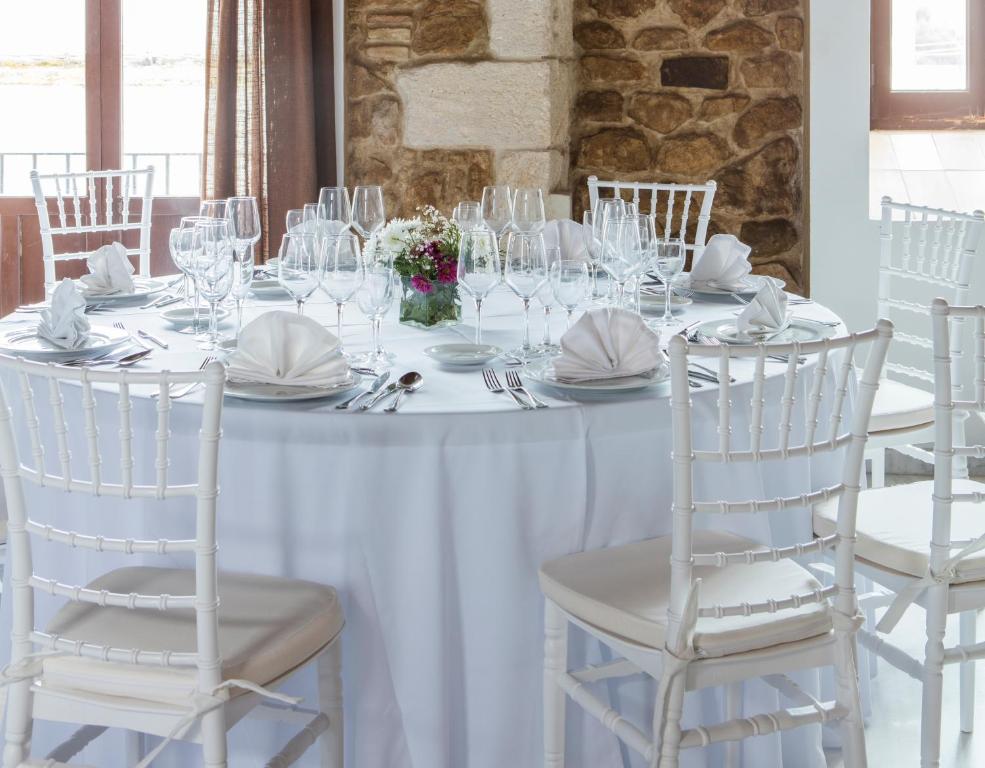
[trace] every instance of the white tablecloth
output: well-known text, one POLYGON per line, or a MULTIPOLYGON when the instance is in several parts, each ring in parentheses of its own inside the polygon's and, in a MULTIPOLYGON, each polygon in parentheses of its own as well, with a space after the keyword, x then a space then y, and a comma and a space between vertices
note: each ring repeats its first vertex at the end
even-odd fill
MULTIPOLYGON (((671 489, 669 387, 604 401, 575 402, 540 389, 551 409, 520 412, 507 398, 487 393, 478 371, 443 371, 421 353, 428 344, 472 338, 472 312, 467 303, 463 327, 425 332, 395 324, 393 316, 384 326, 384 342, 396 355, 394 374, 413 369, 424 374, 425 386, 407 399, 399 414, 338 412, 331 403, 257 404, 226 399, 220 461, 219 567, 283 575, 336 585, 348 617, 343 639, 347 765, 362 768, 516 768, 541 765, 542 601, 536 579, 540 562, 565 554, 669 533, 671 489)), ((150 515, 118 514, 119 502, 31 490, 29 501, 46 505, 52 523, 64 528, 147 537, 185 535, 193 516, 190 504, 150 515)), ((788 494, 837 482, 839 461, 830 458, 799 461, 781 473, 729 466, 698 476, 698 498, 742 498, 788 494)), ((820 728, 749 740, 743 745, 747 767, 823 768, 820 728)), ((599 724, 571 705, 568 718, 568 766, 642 765, 599 724)), ((131 309, 91 317, 95 323, 122 322, 168 338, 170 351, 156 350, 140 368, 196 368, 204 356, 189 337, 171 333, 154 312, 131 309)), ((35 555, 36 572, 78 584, 122 563, 123 559, 38 546, 35 555)), ((810 537, 807 512, 709 521, 774 544, 810 537)), ((231 766, 253 766, 278 749, 290 732, 265 722, 238 725, 231 733, 231 766)), ((511 347, 519 341, 519 300, 501 290, 484 305, 485 341, 511 347)), ((612 701, 648 730, 654 689, 639 679, 607 684, 612 701)), ((194 395, 174 403, 174 439, 193 445, 200 400, 194 395)), ((723 715, 716 690, 688 695, 685 724, 716 721, 723 715)), ((717 389, 694 390, 697 429, 714 440, 717 389)), ((778 708, 776 692, 757 682, 745 685, 746 714, 778 708)), ((151 446, 156 406, 148 399, 135 407, 136 444, 151 446)), ((369 327, 353 305, 347 308, 345 342, 349 348, 366 347, 369 327)), ((86 751, 85 761, 107 767, 123 764, 118 737, 86 751)), ((697 302, 680 316, 683 322, 730 315, 738 305, 697 302)), ((106 447, 115 442, 115 408, 107 392, 97 399, 106 447)), ((198 756, 185 745, 166 751, 156 766, 198 765, 198 756)), ((687 752, 684 766, 719 766, 722 752, 715 748, 687 752)), ((600 660, 599 645, 573 638, 571 663, 600 660)), ((767 391, 767 429, 777 421, 781 364, 767 391)), ((308 306, 308 314, 334 329, 335 308, 323 297, 308 306)), ((286 688, 315 702, 314 675, 302 673, 286 688)), ((749 390, 741 364, 732 398, 740 415, 749 390)), ((45 724, 35 732, 38 755, 63 728, 45 724)), ((0 637, 7 657, 11 605, 4 599, 0 637)), ((288 302, 252 300, 247 318, 288 302)), ((824 308, 804 304, 795 314, 831 318, 824 308)), ((39 597, 39 622, 51 615, 56 601, 39 597)), ((819 690, 817 674, 800 678, 809 689, 819 690)), ((192 471, 179 452, 173 471, 192 471)), ((554 336, 563 329, 563 315, 555 309, 554 336)), ((36 321, 17 314, 0 324, 36 321)), ((318 765, 316 749, 300 765, 318 765)), ((77 441, 76 456, 85 456, 84 443, 77 441)))

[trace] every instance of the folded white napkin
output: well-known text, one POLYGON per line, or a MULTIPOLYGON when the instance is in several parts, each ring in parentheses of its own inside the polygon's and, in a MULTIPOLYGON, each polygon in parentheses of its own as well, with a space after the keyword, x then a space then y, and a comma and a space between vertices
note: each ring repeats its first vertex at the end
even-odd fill
POLYGON ((82 276, 81 280, 85 287, 85 295, 89 296, 119 294, 132 294, 134 290, 133 274, 134 268, 127 256, 125 247, 119 241, 99 248, 87 258, 87 263, 90 274, 82 276))
POLYGON ((559 380, 575 382, 637 375, 653 371, 667 360, 659 347, 659 336, 647 326, 638 314, 623 309, 596 309, 585 313, 561 338, 562 354, 553 362, 555 375, 559 380))
POLYGON ((743 278, 751 272, 752 267, 748 260, 752 248, 740 242, 734 235, 718 234, 712 237, 692 265, 690 274, 693 281, 716 283, 721 288, 737 287, 741 286, 743 278))
POLYGON ((560 248, 562 260, 590 261, 590 257, 585 244, 582 225, 570 219, 548 220, 543 231, 544 243, 547 248, 555 247, 560 248))
POLYGON ((89 337, 90 323, 85 311, 86 307, 86 300, 72 279, 63 278, 51 296, 50 307, 40 311, 41 319, 37 330, 38 336, 47 340, 61 348, 72 349, 82 346, 89 337))
POLYGON ((338 339, 315 320, 284 311, 271 311, 260 316, 242 329, 237 348, 226 361, 228 378, 241 381, 302 386, 329 386, 342 382, 349 374, 349 364, 340 352, 338 339))
POLYGON ((742 310, 737 320, 737 328, 740 332, 757 331, 770 331, 782 329, 787 324, 787 294, 772 280, 767 280, 749 304, 742 310))

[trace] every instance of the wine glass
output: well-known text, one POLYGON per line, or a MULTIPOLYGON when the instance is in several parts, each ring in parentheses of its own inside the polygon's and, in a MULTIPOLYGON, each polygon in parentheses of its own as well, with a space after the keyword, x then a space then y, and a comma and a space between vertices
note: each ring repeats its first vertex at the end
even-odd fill
POLYGON ((286 214, 286 232, 291 233, 297 232, 303 230, 304 218, 304 213, 303 209, 289 209, 286 214))
POLYGON ((243 303, 252 285, 254 266, 253 246, 261 238, 261 227, 257 202, 254 197, 232 197, 227 200, 226 214, 236 262, 232 291, 236 304, 237 316, 236 339, 238 340, 242 325, 242 313, 243 303))
POLYGON ((350 201, 347 189, 343 187, 321 187, 319 194, 318 203, 323 219, 326 223, 326 234, 330 236, 341 234, 350 227, 352 220, 350 201))
MULTIPOLYGON (((191 292, 194 288, 194 280, 190 262, 191 260, 194 228, 188 228, 174 227, 169 234, 169 250, 173 261, 183 275, 183 289, 186 303, 191 303, 191 292)), ((194 323, 180 328, 178 333, 197 334, 197 310, 196 308, 194 323)), ((198 295, 196 291, 195 298, 197 303, 198 295)))
POLYGON ((382 190, 380 186, 356 186, 353 193, 352 214, 352 224, 362 237, 367 240, 385 225, 385 210, 382 190))
POLYGON ((512 198, 509 186, 503 185, 484 187, 481 202, 481 213, 483 222, 500 238, 509 227, 512 219, 512 198))
POLYGON ((561 260, 561 251, 559 247, 545 247, 545 260, 548 278, 541 286, 536 295, 544 310, 544 327, 541 345, 537 349, 547 354, 555 353, 560 350, 557 345, 552 343, 550 323, 551 317, 551 309, 554 302, 554 297, 549 277, 552 266, 561 260))
POLYGON ((360 310, 371 320, 372 338, 372 351, 353 359, 359 364, 377 370, 388 368, 395 356, 385 351, 382 342, 381 326, 384 317, 391 307, 398 289, 399 281, 396 271, 383 263, 365 267, 365 276, 355 295, 360 310))
POLYGON ((296 300, 299 317, 303 315, 304 302, 320 285, 322 273, 322 264, 316 244, 317 240, 313 232, 285 233, 279 250, 278 269, 278 283, 296 300))
POLYGON ((561 260, 551 264, 550 279, 551 287, 556 301, 567 311, 566 328, 571 329, 573 313, 590 294, 590 279, 588 266, 584 261, 570 260, 561 260))
POLYGON ((226 200, 205 200, 200 203, 199 215, 203 217, 221 219, 226 218, 226 200))
POLYGON ((635 221, 639 230, 640 242, 641 267, 635 278, 634 295, 634 308, 637 313, 641 313, 640 298, 640 293, 643 277, 647 269, 652 268, 654 258, 656 254, 656 247, 657 239, 654 220, 650 215, 630 214, 629 218, 635 221))
POLYGON ((472 201, 462 201, 456 207, 451 218, 457 225, 462 232, 482 226, 483 222, 480 202, 472 201))
POLYGON ((324 270, 322 282, 323 288, 337 306, 337 333, 341 352, 342 348, 342 323, 344 306, 354 295, 364 279, 364 269, 358 239, 349 231, 334 237, 326 237, 322 243, 324 270))
POLYGON ((674 282, 683 269, 685 260, 685 243, 680 239, 656 240, 652 262, 654 270, 664 283, 665 297, 665 310, 663 316, 655 323, 662 326, 672 325, 676 323, 672 316, 671 303, 674 282))
MULTIPOLYGON (((179 233, 175 240, 173 254, 180 269, 188 275, 194 294, 191 303, 193 307, 193 321, 190 328, 183 328, 180 332, 192 335, 201 339, 207 338, 202 332, 200 325, 200 314, 201 296, 196 279, 195 260, 196 250, 199 246, 194 233, 196 224, 205 221, 209 221, 210 217, 194 216, 185 216, 180 219, 178 229, 179 233)), ((188 301, 188 293, 185 300, 188 301)))
POLYGON ((600 264, 616 284, 617 290, 616 307, 624 307, 626 282, 642 270, 644 257, 640 244, 640 229, 634 217, 624 216, 607 220, 603 234, 600 256, 600 264))
POLYGON ((522 346, 510 353, 521 360, 531 359, 535 355, 530 343, 529 303, 547 279, 547 269, 544 239, 540 233, 529 233, 513 232, 509 239, 505 272, 505 281, 515 294, 523 300, 524 311, 523 338, 522 346))
POLYGON ((481 345, 481 303, 502 279, 501 267, 497 235, 489 229, 479 228, 463 232, 460 238, 457 271, 458 282, 473 298, 476 308, 476 320, 475 345, 481 345))
POLYGON ((512 211, 512 224, 514 231, 525 234, 532 233, 541 233, 546 223, 545 210, 542 190, 531 188, 520 188, 514 193, 512 211))
POLYGON ((197 281, 202 295, 210 305, 210 317, 208 339, 198 346, 206 350, 216 350, 220 348, 221 338, 218 331, 218 306, 229 294, 232 287, 234 270, 234 261, 233 248, 226 219, 208 219, 195 223, 194 260, 197 281))

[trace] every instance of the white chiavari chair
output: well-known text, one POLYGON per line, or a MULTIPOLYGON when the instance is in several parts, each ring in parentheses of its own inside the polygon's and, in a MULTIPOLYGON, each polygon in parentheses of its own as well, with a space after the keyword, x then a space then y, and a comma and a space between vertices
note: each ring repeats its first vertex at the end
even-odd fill
POLYGON ((629 202, 635 203, 640 213, 647 214, 653 218, 657 235, 667 239, 675 237, 684 241, 687 249, 695 257, 702 252, 706 244, 708 228, 717 185, 714 180, 701 184, 665 183, 621 181, 602 181, 591 175, 588 179, 590 206, 594 210, 601 191, 612 193, 608 196, 625 198, 624 191, 631 194, 629 202), (688 226, 696 206, 697 219, 693 238, 688 233, 688 226), (647 199, 641 199, 641 192, 646 193, 647 199))
POLYGON ((109 727, 165 738, 137 764, 147 766, 172 739, 201 744, 206 767, 227 766, 226 731, 252 711, 304 727, 267 766, 289 766, 320 738, 324 765, 342 765, 342 698, 339 654, 343 615, 334 588, 307 582, 248 574, 216 573, 216 512, 218 492, 218 452, 225 370, 218 363, 191 373, 109 371, 48 365, 0 356, 0 463, 10 529, 10 599, 13 612, 11 662, 2 672, 8 695, 3 757, 3 768, 63 766, 109 727), (182 539, 115 538, 91 531, 63 530, 35 516, 52 512, 53 503, 37 504, 28 517, 25 489, 27 483, 57 492, 115 498, 113 503, 133 509, 132 501, 159 507, 183 497, 196 506, 194 537, 182 539), (34 572, 31 543, 87 550, 90 557, 164 556, 194 558, 192 569, 135 566, 115 569, 81 587, 34 572), (171 386, 194 383, 205 387, 199 432, 186 438, 182 463, 193 479, 183 483, 172 463, 176 450, 171 429, 171 386), (318 665, 320 707, 313 711, 272 690, 295 671, 312 662, 318 665), (29 755, 35 719, 80 724, 75 734, 42 759, 29 755), (159 394, 153 409, 153 439, 142 444, 133 437, 148 401, 133 403, 131 388, 151 384, 159 394), (46 594, 68 600, 42 630, 35 622, 35 598, 46 594), (71 452, 85 446, 86 461, 76 461, 71 452), (102 460, 118 451, 119 464, 102 460), (97 404, 109 411, 97 419, 97 404))
MULTIPOLYGON (((976 618, 985 605, 985 511, 985 483, 954 477, 954 462, 971 457, 985 457, 985 445, 968 446, 956 439, 961 415, 985 413, 985 307, 950 306, 941 298, 932 302, 935 389, 934 454, 934 480, 863 491, 859 496, 856 553, 856 571, 893 592, 893 601, 873 632, 863 628, 858 635, 861 644, 923 685, 921 761, 923 768, 940 765, 943 666, 956 663, 960 665, 960 730, 973 731, 975 695, 975 661, 985 657, 985 642, 976 642, 976 618), (958 320, 975 322, 973 341, 975 372, 973 397, 962 399, 953 385, 953 338, 958 320), (915 603, 925 608, 927 640, 924 661, 913 658, 883 634, 892 632, 908 606, 915 603), (959 644, 945 649, 943 638, 948 614, 959 613, 959 644)), ((816 534, 822 537, 831 533, 835 512, 827 505, 818 506, 814 516, 816 534)), ((872 595, 873 603, 884 604, 882 595, 872 595)))
POLYGON ((150 240, 154 167, 124 170, 89 171, 72 173, 40 174, 35 170, 31 170, 31 182, 38 212, 43 253, 46 293, 50 294, 57 281, 56 262, 87 259, 91 250, 57 252, 54 239, 59 236, 140 231, 139 247, 126 249, 129 257, 138 256, 137 273, 142 276, 150 276, 150 240), (130 199, 141 199, 139 219, 130 212, 130 199), (51 223, 51 216, 57 217, 57 225, 51 223), (53 200, 54 208, 49 207, 49 199, 53 200))
MULTIPOLYGON (((891 449, 931 465, 934 455, 917 444, 932 442, 934 430, 933 375, 930 354, 932 343, 926 321, 929 317, 931 299, 941 295, 956 304, 966 303, 975 252, 985 239, 985 214, 981 211, 969 214, 893 202, 888 196, 882 199, 881 243, 878 316, 896 320, 898 325, 894 338, 895 342, 873 410, 870 437, 866 458, 871 461, 873 487, 884 487, 886 450, 891 449), (915 333, 909 330, 914 319, 920 324, 915 333)), ((954 333, 952 343, 952 382, 961 388, 961 334, 954 333)), ((957 467, 959 475, 966 476, 963 462, 957 467)), ((963 433, 963 419, 957 426, 959 438, 963 433)))
POLYGON ((726 765, 737 765, 739 740, 805 725, 841 721, 846 767, 855 768, 866 762, 855 662, 854 634, 860 622, 853 576, 855 512, 870 411, 892 333, 892 323, 883 321, 866 333, 802 344, 742 346, 689 346, 679 335, 671 339, 674 494, 672 535, 623 546, 569 555, 542 565, 539 582, 546 597, 544 695, 545 766, 559 768, 564 764, 565 697, 571 698, 656 768, 677 768, 681 750, 725 742, 726 765), (738 501, 694 500, 693 473, 696 464, 773 463, 780 472, 784 462, 843 450, 842 480, 836 485, 791 496, 738 501), (774 549, 721 531, 692 529, 695 515, 807 510, 823 500, 835 500, 839 509, 835 532, 808 542, 774 549), (641 673, 659 679, 651 738, 586 688, 590 683, 641 673), (689 357, 717 359, 720 386, 718 402, 719 422, 713 448, 696 448, 688 376, 689 357), (726 685, 726 722, 683 730, 680 722, 685 691, 726 685), (729 369, 737 358, 754 363, 747 442, 734 435, 729 369), (568 671, 567 642, 569 623, 608 646, 619 659, 607 664, 568 671), (793 703, 792 708, 738 718, 742 680, 760 677, 793 703), (767 354, 789 354, 783 385, 780 422, 774 441, 764 434, 767 354), (831 665, 837 674, 834 701, 821 702, 801 689, 786 675, 797 670, 831 665), (792 558, 830 551, 836 559, 834 584, 825 587, 792 558), (855 374, 853 356, 863 346, 869 352, 848 428, 842 424, 855 374), (796 392, 805 391, 803 440, 793 439, 796 392), (831 375, 835 394, 823 418, 820 414, 824 382, 831 375), (809 381, 797 363, 799 354, 816 354, 816 365, 809 381))

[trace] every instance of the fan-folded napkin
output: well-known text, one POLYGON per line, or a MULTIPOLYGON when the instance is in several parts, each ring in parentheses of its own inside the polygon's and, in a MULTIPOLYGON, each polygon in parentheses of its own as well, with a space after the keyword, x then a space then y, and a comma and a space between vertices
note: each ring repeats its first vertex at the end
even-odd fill
POLYGON ((85 298, 71 279, 65 277, 54 291, 51 298, 50 307, 41 311, 41 318, 37 331, 38 336, 47 340, 61 348, 72 349, 80 347, 89 338, 90 322, 85 313, 86 305, 85 298))
POLYGON ((755 296, 739 315, 737 321, 737 328, 740 332, 757 331, 765 330, 769 331, 782 329, 787 324, 787 294, 772 280, 767 280, 755 296))
POLYGON ((622 309, 596 309, 585 313, 561 338, 562 353, 553 363, 555 376, 562 381, 577 382, 640 375, 654 370, 667 361, 659 346, 659 336, 651 330, 638 314, 622 309))
POLYGON ((300 386, 329 386, 342 382, 349 374, 349 365, 341 353, 338 338, 312 319, 283 311, 271 311, 260 316, 242 329, 237 348, 226 361, 228 378, 239 381, 300 386))
POLYGON ((584 239, 584 229, 582 225, 570 219, 560 219, 547 222, 543 231, 544 244, 546 248, 556 247, 560 249, 561 259, 588 262, 590 258, 584 239))
POLYGON ((127 255, 125 247, 119 241, 99 248, 88 257, 87 264, 90 274, 80 277, 85 287, 85 295, 92 296, 118 294, 131 294, 135 291, 132 276, 134 269, 127 255))
POLYGON ((740 286, 744 277, 750 273, 752 268, 748 260, 752 248, 742 243, 733 235, 717 234, 710 239, 702 252, 698 255, 693 264, 690 273, 692 281, 713 282, 724 288, 740 286))

